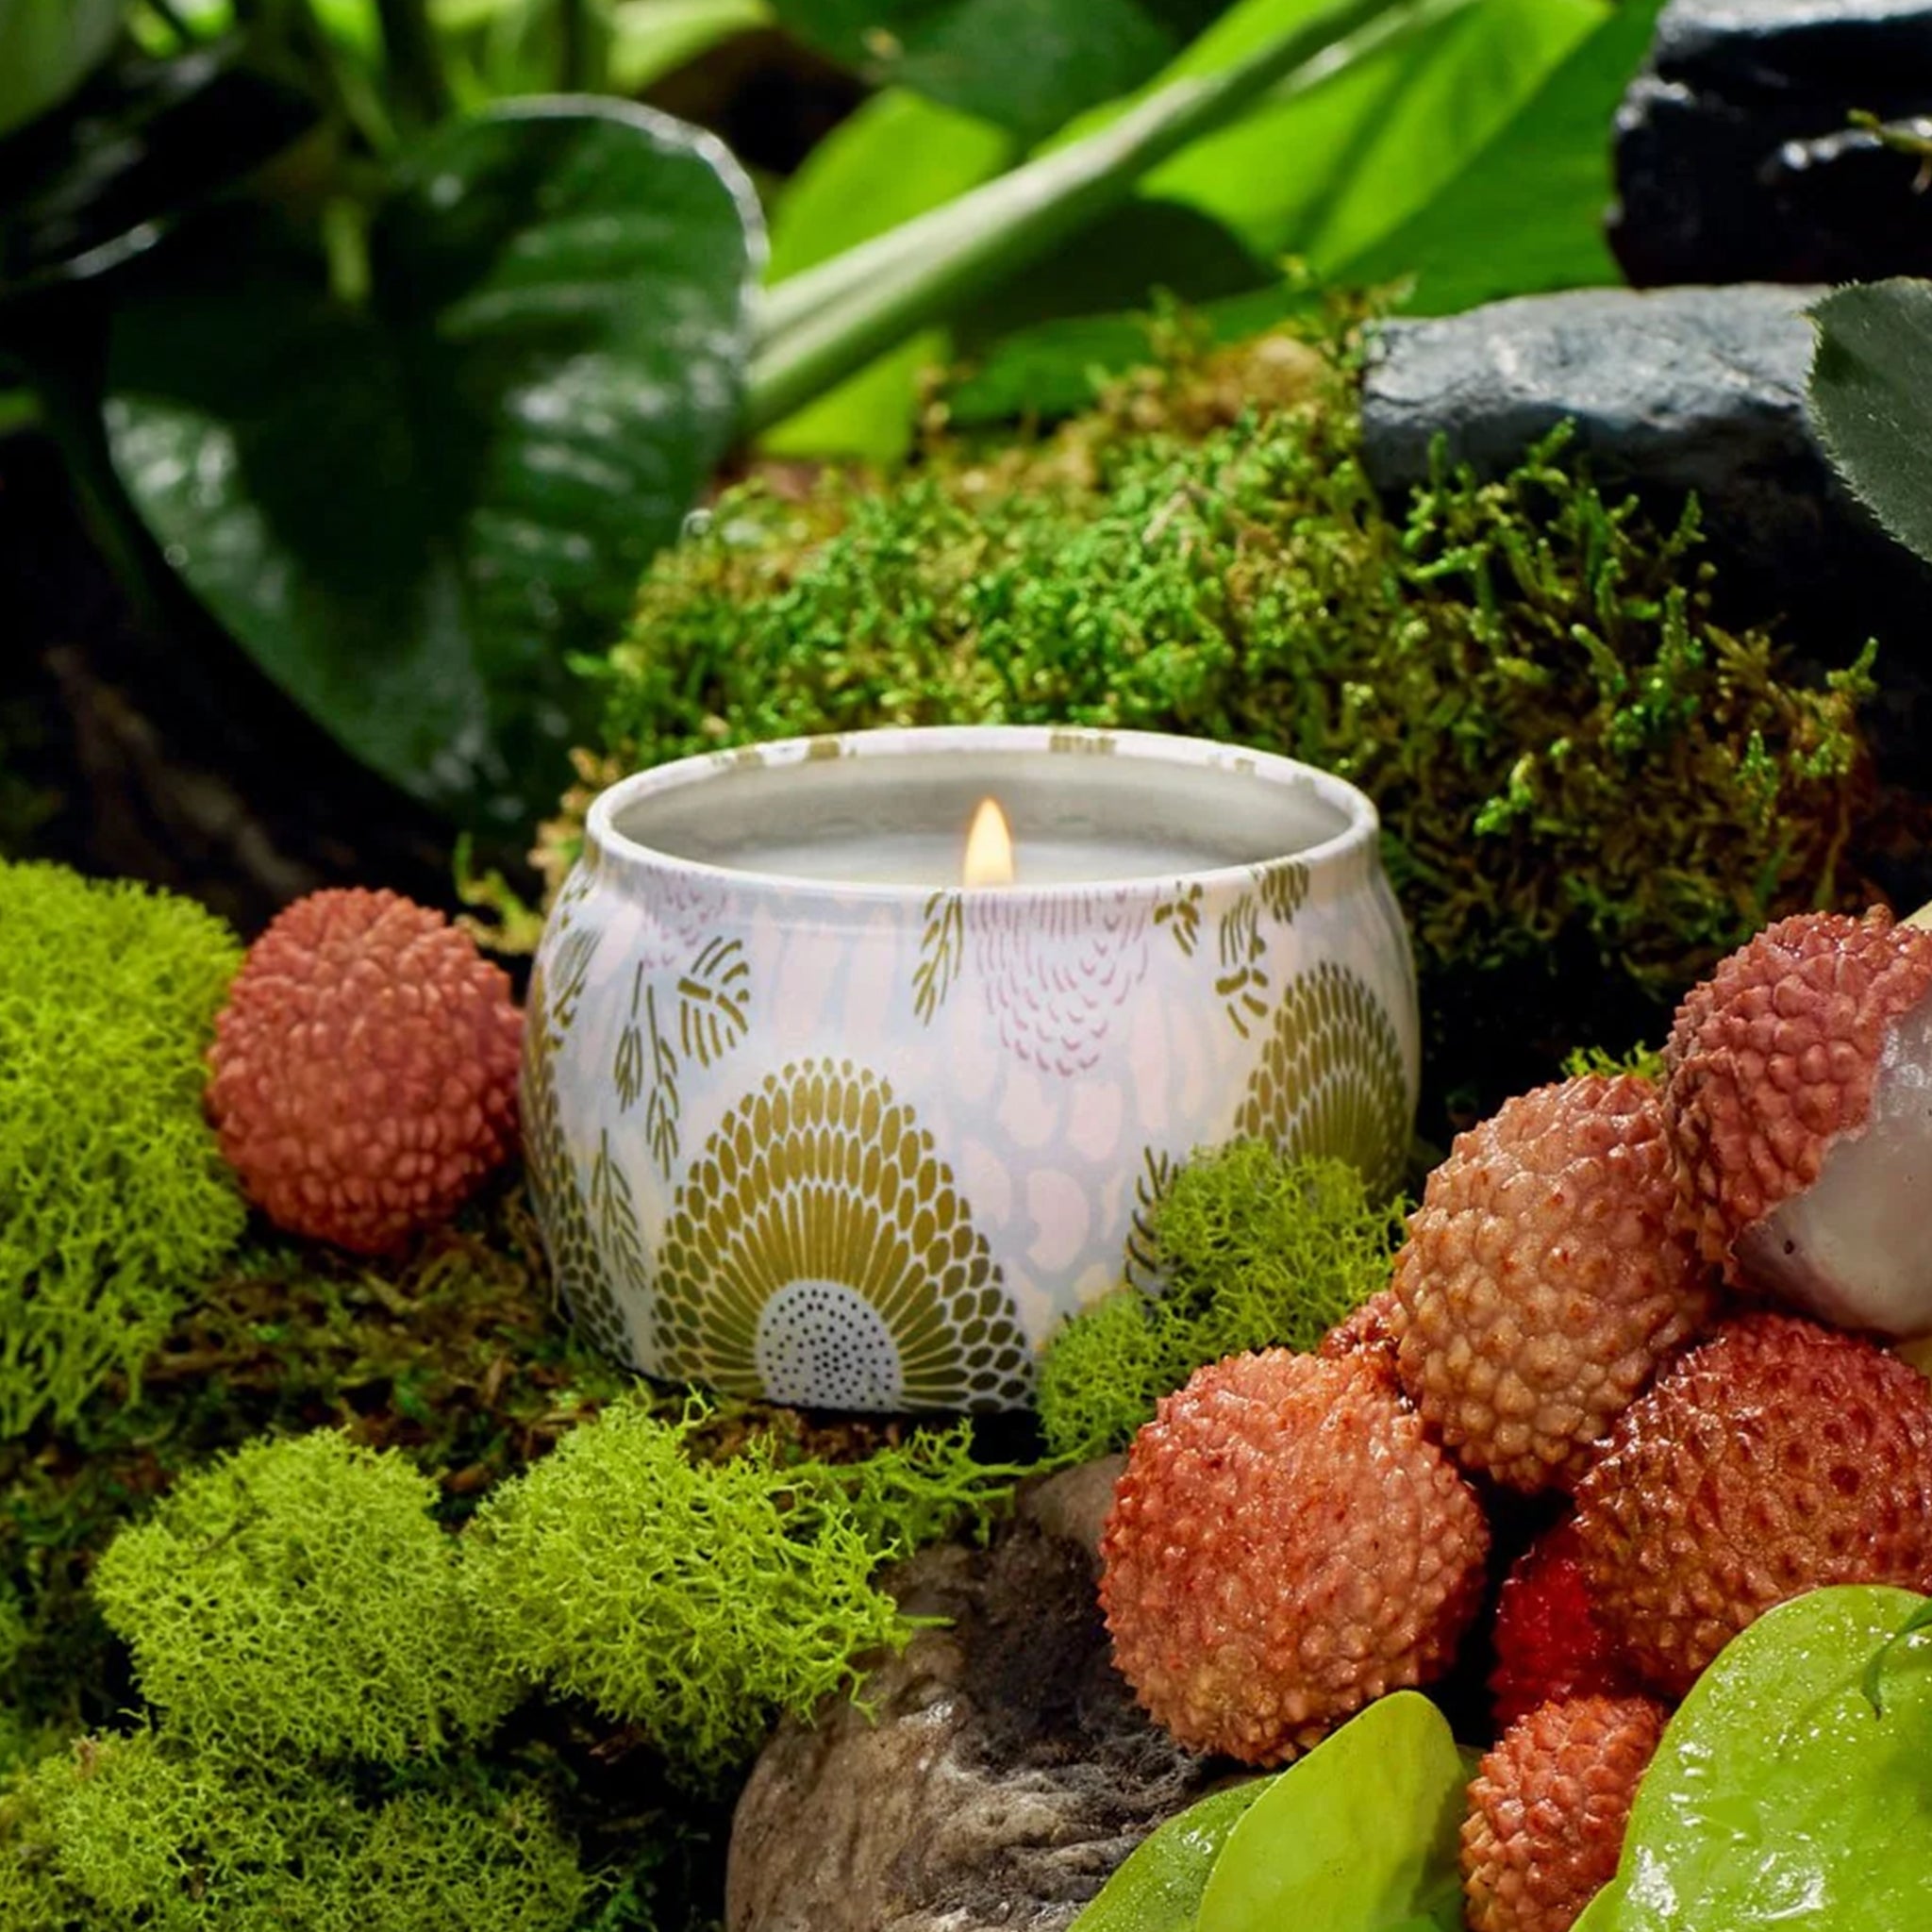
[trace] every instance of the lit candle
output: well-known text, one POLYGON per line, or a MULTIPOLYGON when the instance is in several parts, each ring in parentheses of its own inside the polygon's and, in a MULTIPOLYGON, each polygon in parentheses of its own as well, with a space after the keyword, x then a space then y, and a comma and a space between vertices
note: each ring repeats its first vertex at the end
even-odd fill
POLYGON ((962 870, 962 883, 969 887, 1001 886, 1012 883, 1016 874, 1013 841, 1005 816, 996 800, 988 796, 978 806, 968 836, 962 870))

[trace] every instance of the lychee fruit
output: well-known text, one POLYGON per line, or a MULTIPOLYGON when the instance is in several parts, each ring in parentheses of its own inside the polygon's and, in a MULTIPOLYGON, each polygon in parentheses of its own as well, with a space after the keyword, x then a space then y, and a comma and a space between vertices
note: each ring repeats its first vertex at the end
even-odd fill
POLYGON ((1136 1436, 1103 1533, 1101 1598, 1118 1666, 1149 1713, 1184 1745, 1260 1764, 1281 1762, 1313 1744, 1340 1721, 1390 1690, 1421 1684, 1444 1671, 1479 1603, 1489 1532, 1473 1490, 1424 1435, 1417 1415, 1361 1364, 1273 1350, 1227 1358, 1198 1371, 1136 1436))
POLYGON ((417 1230, 445 1220, 514 1145, 521 1022, 507 976, 440 914, 387 891, 328 890, 287 907, 251 947, 216 1024, 206 1102, 223 1150, 251 1198, 283 1229, 366 1255, 393 1251, 417 1230))
POLYGON ((1399 1306, 1392 1288, 1385 1288, 1373 1294, 1322 1338, 1316 1352, 1324 1359, 1356 1359, 1398 1393, 1402 1393, 1397 1368, 1399 1340, 1394 1324, 1399 1306))
POLYGON ((1932 1166, 1932 933, 1873 912, 1861 919, 1820 911, 1776 922, 1726 959, 1681 1003, 1666 1050, 1665 1113, 1677 1152, 1680 1183, 1702 1252, 1738 1285, 1749 1284, 1834 1324, 1904 1337, 1932 1331, 1932 1246, 1923 1239, 1924 1198, 1932 1166))
POLYGON ((1489 1680, 1497 1725, 1505 1729, 1537 1706, 1554 1698, 1629 1694, 1640 1689, 1591 1610, 1574 1523, 1567 1516, 1538 1538, 1512 1566, 1499 1592, 1491 1631, 1496 1659, 1489 1680))
POLYGON ((1666 1713, 1650 1698, 1591 1696, 1544 1702, 1520 1719, 1484 1758, 1469 1791, 1470 1807, 1460 1834, 1466 1920, 1470 1932, 1566 1932, 1617 1869, 1631 1805, 1661 1736, 1666 1713))
POLYGON ((1624 1414, 1575 1493, 1578 1544, 1595 1617, 1649 1685, 1681 1696, 1720 1649, 1767 1608, 1817 1587, 1875 1582, 1922 1591, 1932 1585, 1932 1391, 1915 1369, 1865 1339, 1769 1312, 1738 1319, 1675 1363, 1624 1414))
POLYGON ((1638 1075, 1585 1074, 1518 1096, 1478 1127, 1458 1136, 1448 1158, 1431 1174, 1393 1272, 1401 1379, 1423 1415, 1459 1462, 1522 1492, 1569 1485, 1581 1474, 1594 1444, 1664 1359, 1704 1326, 1711 1307, 1707 1273, 1678 1226, 1674 1170, 1654 1086, 1638 1075))

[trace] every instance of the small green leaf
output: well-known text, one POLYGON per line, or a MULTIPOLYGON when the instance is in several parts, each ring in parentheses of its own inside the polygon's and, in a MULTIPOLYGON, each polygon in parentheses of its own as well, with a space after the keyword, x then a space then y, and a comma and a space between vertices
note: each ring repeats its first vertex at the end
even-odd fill
POLYGON ((1577 1923, 1575 1932, 1762 1932, 1799 1924, 1840 1932, 1891 1932, 1932 1924, 1932 1653, 1918 1645, 1895 1649, 1886 1666, 1884 1713, 1875 1713, 1863 1690, 1869 1659, 1928 1606, 1913 1593, 1877 1586, 1818 1591, 1771 1610, 1734 1640, 1707 1670, 1669 1724, 1633 1806, 1618 1874, 1577 1923))
POLYGON ((1267 1788, 1270 1780, 1258 1778, 1208 1795, 1158 1827, 1132 1852, 1074 1923, 1070 1932, 1195 1932, 1202 1895, 1214 1863, 1237 1823, 1267 1788))
POLYGON ((105 413, 115 469, 170 562, 257 660, 352 752, 400 786, 480 830, 517 836, 554 800, 595 698, 565 661, 616 633, 644 562, 674 535, 734 429, 758 229, 748 186, 719 146, 665 117, 612 102, 527 101, 445 128, 417 153, 373 221, 369 305, 354 308, 331 297, 316 257, 245 216, 209 225, 193 254, 185 234, 154 277, 114 309, 105 413))
POLYGON ((1462 1924, 1457 1838, 1465 1807, 1466 1774, 1447 1722, 1426 1697, 1402 1690, 1377 1701, 1275 1779, 1235 1826, 1209 1877, 1199 1912, 1199 1932, 1282 1932, 1285 1927, 1322 1932, 1386 1932, 1411 1925, 1450 1932, 1462 1924))
POLYGON ((0 133, 26 123, 63 100, 108 53, 119 30, 123 0, 0 0, 0 133))
POLYGON ((1809 310, 1820 330, 1808 393, 1812 419, 1829 456, 1858 497, 1872 508, 1890 534, 1924 558, 1932 560, 1932 281, 1900 278, 1834 291, 1809 310))

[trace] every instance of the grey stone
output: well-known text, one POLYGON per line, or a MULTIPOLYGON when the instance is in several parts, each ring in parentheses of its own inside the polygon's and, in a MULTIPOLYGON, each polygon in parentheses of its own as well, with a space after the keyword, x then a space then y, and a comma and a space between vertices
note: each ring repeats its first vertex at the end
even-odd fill
POLYGON ((905 1564, 892 1587, 908 1613, 946 1617, 867 1679, 871 1718, 848 1706, 828 1706, 814 1726, 787 1725, 762 1754, 737 1807, 727 1867, 726 1932, 1061 1932, 1146 1832, 1208 1788, 1215 1767, 1176 1746, 1145 1719, 1112 1669, 1096 1599, 1098 1501, 1111 1489, 1112 1469, 1091 1465, 1038 1486, 990 1550, 937 1547, 905 1564))
POLYGON ((1715 549, 1777 587, 1805 585, 1839 539, 1863 528, 1863 518, 1840 491, 1807 425, 1804 400, 1813 333, 1800 311, 1815 291, 1764 285, 1650 291, 1602 290, 1514 299, 1439 320, 1388 323, 1379 333, 1364 389, 1364 459, 1375 487, 1392 495, 1428 478, 1431 444, 1440 434, 1449 458, 1491 477, 1517 464, 1526 447, 1564 420, 1576 425, 1575 449, 1605 477, 1652 491, 1671 515, 1688 491, 1698 492, 1715 549))
POLYGON ((1749 280, 1835 281, 1932 271, 1932 208, 1913 192, 1919 163, 1849 124, 1855 108, 1907 125, 1932 114, 1932 0, 1674 0, 1661 16, 1649 60, 1626 94, 1617 119, 1615 157, 1618 200, 1608 233, 1624 273, 1639 285, 1749 280))

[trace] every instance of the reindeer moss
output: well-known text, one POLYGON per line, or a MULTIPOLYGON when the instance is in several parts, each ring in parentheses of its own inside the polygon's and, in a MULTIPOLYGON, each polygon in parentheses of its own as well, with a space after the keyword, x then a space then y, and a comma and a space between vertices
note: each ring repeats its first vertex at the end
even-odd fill
POLYGON ((182 1480, 146 1522, 123 1532, 100 1557, 92 1586, 109 1626, 128 1642, 142 1691, 180 1734, 243 1758, 287 1750, 326 1761, 354 1757, 393 1765, 485 1733, 506 1713, 516 1694, 456 1588, 457 1544, 429 1514, 436 1486, 397 1455, 362 1449, 333 1431, 253 1445, 182 1480))
POLYGON ((1341 365, 1231 422, 1183 408, 1193 372, 1171 371, 1172 408, 1149 407, 1159 378, 1048 439, 997 454, 941 440, 918 468, 882 488, 829 474, 800 494, 756 480, 725 493, 698 531, 658 559, 642 585, 630 634, 600 669, 608 690, 604 744, 580 766, 591 780, 678 755, 787 734, 981 721, 1177 730, 1281 750, 1351 777, 1381 808, 1387 863, 1416 938, 1431 1052, 1482 1074, 1484 1008, 1509 1008, 1505 1048, 1529 1035, 1554 1056, 1579 1036, 1588 991, 1630 1030, 1775 912, 1858 896, 1841 857, 1870 788, 1857 707, 1870 689, 1866 659, 1823 681, 1799 676, 1770 634, 1719 624, 1693 507, 1664 529, 1566 463, 1559 433, 1495 484, 1446 470, 1391 514, 1362 473, 1353 377, 1341 365))
POLYGON ((882 1450, 852 1469, 781 1460, 770 1437, 754 1438, 725 1462, 692 1462, 689 1443, 705 1420, 701 1408, 668 1423, 640 1401, 615 1403, 524 1475, 487 1498, 463 1534, 463 1591, 494 1648, 529 1680, 586 1700, 608 1718, 640 1726, 692 1783, 711 1782, 750 1755, 781 1712, 807 1718, 824 1695, 858 1690, 867 1653, 904 1646, 915 1627, 871 1578, 878 1563, 993 1505, 1013 1474, 973 1464, 965 1430, 882 1450))
POLYGON ((1040 1396, 1041 1428, 1054 1454, 1080 1459, 1124 1446, 1154 1412, 1156 1402, 1204 1364, 1227 1355, 1270 1346, 1311 1350, 1328 1329, 1386 1284, 1394 1249, 1403 1236, 1403 1203, 1373 1202, 1354 1167, 1332 1158, 1289 1160, 1259 1141, 1245 1141, 1196 1157, 1173 1175, 1148 1213, 1136 1244, 1145 1284, 1124 1287, 1061 1326, 1042 1361, 1040 1396))
POLYGON ((499 1791, 449 1785, 372 1793, 331 1774, 208 1758, 171 1735, 144 1732, 90 1740, 46 1762, 0 1804, 0 1924, 23 1932, 411 1932, 461 1927, 463 1932, 569 1932, 589 1894, 590 1886, 540 1795, 514 1783, 499 1791))
POLYGON ((115 1374, 135 1380, 150 1349, 242 1233, 245 1208, 202 1116, 203 1054, 242 948, 225 925, 187 900, 125 883, 94 883, 55 865, 0 862, 0 1436, 17 1435, 43 1413, 66 1422, 115 1374))

